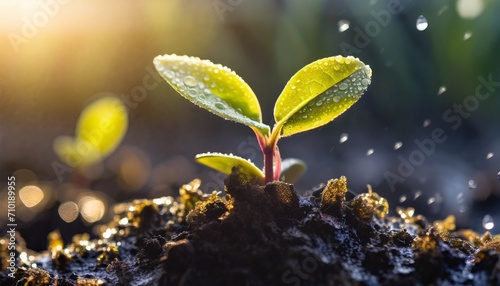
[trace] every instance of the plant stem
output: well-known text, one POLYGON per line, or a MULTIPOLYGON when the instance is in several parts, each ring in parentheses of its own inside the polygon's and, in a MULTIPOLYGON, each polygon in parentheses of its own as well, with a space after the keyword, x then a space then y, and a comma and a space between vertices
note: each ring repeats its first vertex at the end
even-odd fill
POLYGON ((268 183, 273 181, 274 177, 274 172, 273 168, 274 162, 274 154, 275 146, 271 146, 267 145, 264 149, 263 151, 264 159, 265 181, 265 183, 268 183))

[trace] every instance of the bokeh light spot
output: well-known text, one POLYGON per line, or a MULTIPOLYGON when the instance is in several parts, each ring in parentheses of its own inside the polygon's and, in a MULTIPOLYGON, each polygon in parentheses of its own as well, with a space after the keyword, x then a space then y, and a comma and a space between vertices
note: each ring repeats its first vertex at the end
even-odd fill
POLYGON ((75 202, 69 201, 60 205, 58 209, 58 212, 60 216, 65 222, 70 223, 76 220, 78 216, 79 212, 79 208, 77 204, 75 202))
POLYGON ((38 187, 34 185, 29 185, 24 187, 19 190, 19 195, 20 199, 25 206, 29 208, 31 208, 35 206, 41 202, 43 200, 44 196, 44 192, 38 187))

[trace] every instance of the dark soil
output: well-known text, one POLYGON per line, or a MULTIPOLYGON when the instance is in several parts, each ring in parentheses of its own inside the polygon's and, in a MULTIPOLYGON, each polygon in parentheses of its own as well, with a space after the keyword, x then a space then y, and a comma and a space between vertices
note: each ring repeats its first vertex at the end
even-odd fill
POLYGON ((298 196, 292 185, 276 182, 263 186, 257 186, 236 172, 226 179, 226 195, 223 199, 217 194, 205 195, 198 190, 199 181, 195 180, 181 189, 179 198, 166 197, 153 200, 140 200, 121 206, 126 210, 105 228, 99 240, 90 240, 84 235, 75 236, 72 243, 63 247, 57 232, 53 233, 47 252, 29 257, 29 250, 19 247, 18 254, 24 257, 15 270, 15 278, 9 278, 5 263, 7 252, 5 239, 0 246, 1 264, 0 285, 249 285, 500 285, 500 239, 487 233, 481 236, 469 230, 455 231, 453 216, 431 224, 422 216, 414 216, 412 209, 398 210, 400 217, 387 217, 387 201, 371 191, 346 201, 347 188, 345 178, 329 181, 327 185, 308 192, 303 196, 298 196))

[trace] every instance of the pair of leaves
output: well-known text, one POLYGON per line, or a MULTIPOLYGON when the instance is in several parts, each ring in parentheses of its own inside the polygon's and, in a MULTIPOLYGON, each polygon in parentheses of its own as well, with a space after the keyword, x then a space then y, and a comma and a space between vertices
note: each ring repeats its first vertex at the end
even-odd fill
MULTIPOLYGON (((370 83, 371 69, 356 58, 337 56, 321 59, 309 64, 300 70, 289 80, 278 99, 274 108, 274 115, 276 124, 270 135, 270 127, 262 122, 262 116, 260 107, 257 97, 247 83, 234 72, 227 67, 194 57, 171 55, 157 56, 154 60, 155 67, 163 78, 177 91, 184 97, 199 106, 226 119, 241 123, 250 127, 262 138, 276 138, 288 136, 319 127, 328 123, 341 114, 356 102, 364 92, 370 83)), ((213 153, 199 154, 195 159, 201 163, 225 173, 230 173, 233 166, 240 165, 247 175, 263 178, 263 172, 250 162, 236 156, 213 153)))

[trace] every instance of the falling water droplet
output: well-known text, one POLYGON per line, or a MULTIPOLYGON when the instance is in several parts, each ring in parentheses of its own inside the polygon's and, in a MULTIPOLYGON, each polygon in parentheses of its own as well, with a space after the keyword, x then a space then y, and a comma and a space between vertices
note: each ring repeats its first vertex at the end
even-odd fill
POLYGON ((374 153, 374 149, 372 148, 371 148, 367 150, 366 156, 369 156, 373 154, 374 153))
POLYGON ((400 141, 396 141, 398 142, 395 142, 394 146, 394 150, 397 150, 402 147, 403 143, 400 141))
POLYGON ((347 30, 348 28, 349 30, 350 22, 347 20, 343 19, 338 22, 338 29, 340 33, 341 31, 341 33, 347 30))
POLYGON ((402 203, 406 201, 407 199, 408 198, 404 195, 403 195, 399 198, 399 202, 402 203))
POLYGON ((476 189, 477 187, 477 186, 476 182, 472 179, 468 181, 468 187, 471 189, 476 189))
POLYGON ((416 191, 414 195, 414 200, 415 200, 421 196, 422 195, 422 191, 416 191))
POLYGON ((197 84, 197 80, 192 76, 185 76, 183 80, 184 84, 189 87, 195 87, 197 84))
POLYGON ((463 37, 464 41, 468 40, 472 35, 472 33, 470 32, 465 32, 463 37))
POLYGON ((425 121, 424 119, 423 126, 424 128, 429 126, 431 124, 431 120, 430 119, 426 119, 425 121))
POLYGON ((432 204, 437 200, 433 197, 432 197, 428 199, 427 202, 428 205, 432 204))
POLYGON ((422 15, 421 15, 417 18, 416 22, 416 26, 417 30, 422 31, 423 31, 428 27, 428 23, 426 18, 422 15))
POLYGON ((438 92, 437 94, 440 95, 446 91, 447 90, 446 86, 443 85, 439 87, 438 92))
POLYGON ((498 172, 497 175, 497 179, 500 180, 500 172, 498 172))
POLYGON ((348 134, 346 133, 342 133, 340 137, 339 142, 342 143, 346 142, 348 139, 348 134))
POLYGON ((494 155, 495 154, 491 152, 487 154, 486 159, 491 159, 494 155))
POLYGON ((492 217, 490 217, 492 216, 488 214, 483 217, 482 224, 483 228, 487 229, 485 230, 489 230, 493 229, 494 225, 494 222, 492 217))

